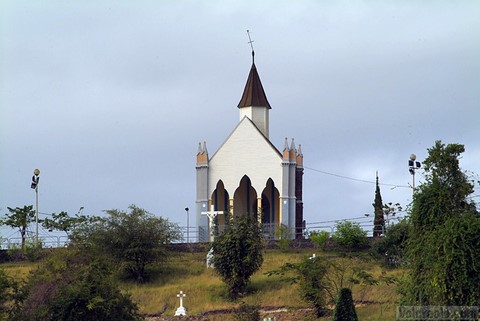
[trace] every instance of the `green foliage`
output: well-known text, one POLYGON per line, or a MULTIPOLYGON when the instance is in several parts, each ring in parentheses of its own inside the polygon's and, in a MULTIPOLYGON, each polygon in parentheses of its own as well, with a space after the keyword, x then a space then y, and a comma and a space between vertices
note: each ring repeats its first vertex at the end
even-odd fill
POLYGON ((238 308, 234 310, 234 319, 237 321, 260 321, 260 315, 259 308, 261 308, 257 305, 250 305, 243 302, 242 302, 238 308))
POLYGON ((263 262, 263 236, 260 224, 246 215, 234 217, 233 221, 227 226, 224 233, 216 237, 212 245, 214 255, 212 261, 216 272, 227 285, 229 297, 234 300, 240 297, 246 289, 250 278, 261 266, 263 262))
POLYGON ((480 220, 474 203, 469 196, 473 191, 473 184, 459 166, 459 159, 464 150, 464 146, 457 144, 444 145, 438 140, 433 147, 429 149, 429 155, 424 163, 425 173, 425 182, 415 192, 411 212, 412 228, 407 247, 407 253, 406 257, 409 264, 410 272, 409 278, 402 284, 403 303, 410 305, 446 305, 463 306, 480 304, 480 246, 480 220))
POLYGON ((362 229, 359 224, 354 222, 348 221, 342 221, 337 223, 333 237, 334 241, 338 244, 346 247, 350 249, 355 249, 363 247, 367 244, 367 232, 362 229))
POLYGON ((374 223, 373 236, 376 237, 381 236, 384 232, 385 224, 383 208, 383 203, 380 190, 378 176, 377 174, 376 181, 376 186, 374 203, 372 204, 374 208, 374 223))
POLYGON ((11 313, 15 312, 16 305, 16 301, 19 289, 19 283, 7 275, 7 274, 3 268, 0 268, 0 321, 8 320, 11 313))
POLYGON ((317 257, 315 258, 306 258, 298 263, 285 263, 280 269, 267 272, 267 276, 280 275, 284 276, 289 273, 294 275, 286 277, 289 282, 299 284, 300 292, 303 299, 311 304, 314 308, 318 317, 324 316, 327 311, 327 298, 330 294, 332 285, 327 278, 327 276, 329 265, 328 261, 322 260, 317 257))
POLYGON ((286 252, 290 249, 290 245, 292 237, 292 231, 286 225, 282 224, 275 230, 275 236, 277 240, 277 244, 280 249, 285 252, 286 252))
POLYGON ((355 307, 353 300, 351 289, 347 288, 342 288, 340 291, 337 303, 334 312, 333 321, 357 321, 358 319, 356 312, 355 307))
POLYGON ((402 263, 405 252, 405 248, 409 237, 409 231, 411 227, 410 220, 406 219, 401 219, 398 223, 391 225, 387 227, 385 235, 383 237, 376 239, 372 245, 372 251, 376 254, 380 255, 384 259, 386 264, 394 267, 397 267, 402 263))
POLYGON ((33 241, 28 241, 27 239, 24 250, 24 254, 26 259, 31 262, 35 262, 39 260, 45 256, 44 250, 42 248, 42 241, 43 240, 39 239, 38 243, 33 241))
POLYGON ((22 208, 18 207, 14 208, 7 207, 9 213, 5 213, 5 218, 1 220, 1 224, 9 226, 13 228, 18 228, 21 236, 21 247, 23 251, 25 249, 26 239, 26 235, 27 229, 31 222, 35 221, 35 213, 36 213, 33 209, 33 205, 29 205, 22 208))
POLYGON ((174 240, 180 239, 180 234, 178 226, 161 217, 156 217, 141 208, 131 205, 128 212, 117 210, 109 210, 105 212, 110 216, 99 220, 93 220, 88 230, 82 229, 83 237, 87 240, 87 244, 101 253, 114 259, 117 264, 121 264, 132 278, 141 283, 145 281, 146 275, 146 267, 150 264, 166 258, 167 254, 166 245, 170 243, 174 240))
POLYGON ((10 244, 7 252, 9 256, 13 261, 22 260, 27 260, 31 262, 38 261, 46 255, 45 251, 42 247, 43 240, 39 239, 38 243, 30 239, 26 239, 24 245, 23 249, 16 244, 10 244))
POLYGON ((330 236, 330 233, 326 231, 315 231, 310 233, 309 238, 315 245, 315 246, 320 248, 324 248, 330 236))
POLYGON ((11 321, 29 320, 44 321, 82 321, 86 320, 93 321, 136 321, 144 319, 139 316, 137 306, 133 303, 128 295, 122 293, 114 281, 109 266, 97 258, 93 258, 89 253, 72 250, 59 250, 56 255, 50 258, 32 273, 23 289, 23 297, 19 308, 12 316, 11 321))
POLYGON ((51 218, 45 218, 42 222, 42 226, 46 229, 50 231, 55 230, 60 231, 66 233, 69 238, 79 229, 83 226, 94 222, 100 218, 96 217, 92 217, 87 215, 81 215, 77 214, 73 217, 69 216, 67 212, 63 211, 59 213, 53 213, 51 218))
POLYGON ((278 275, 282 275, 286 281, 299 284, 300 293, 303 299, 311 304, 314 308, 318 317, 326 315, 327 310, 326 305, 335 303, 342 288, 352 289, 353 285, 362 285, 360 296, 363 297, 369 287, 382 283, 388 285, 395 283, 395 279, 386 275, 376 278, 367 270, 368 268, 365 264, 367 260, 356 256, 333 258, 326 260, 318 256, 314 258, 306 258, 298 263, 286 263, 280 269, 267 272, 267 276, 278 275))
POLYGON ((388 224, 390 215, 392 217, 394 217, 397 213, 402 211, 402 206, 398 203, 392 204, 394 203, 390 202, 383 205, 383 211, 385 218, 386 216, 387 226, 388 224))

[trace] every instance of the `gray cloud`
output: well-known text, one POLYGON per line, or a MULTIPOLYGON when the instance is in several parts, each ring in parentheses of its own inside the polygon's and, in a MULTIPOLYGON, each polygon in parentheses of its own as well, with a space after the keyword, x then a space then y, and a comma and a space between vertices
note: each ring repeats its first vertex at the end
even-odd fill
MULTIPOLYGON (((201 2, 180 1, 121 3, 113 1, 71 3, 52 1, 35 4, 19 1, 5 1, 1 3, 0 32, 0 135, 0 209, 34 203, 34 195, 28 185, 33 168, 41 168, 40 207, 42 212, 76 211, 83 205, 88 213, 99 214, 103 209, 122 208, 133 203, 185 225, 184 207, 195 207, 195 156, 198 141, 205 140, 212 155, 238 122, 238 103, 250 68, 251 58, 245 29, 251 30, 256 52, 256 64, 271 105, 271 141, 281 149, 285 136, 294 137, 302 146, 307 167, 352 178, 373 181, 378 170, 381 182, 406 186, 412 182, 406 164, 411 152, 423 160, 436 139, 467 145, 462 165, 476 173, 480 172, 479 118, 480 84, 480 44, 476 38, 480 29, 480 6, 476 1, 423 3, 315 1, 281 2, 201 2)), ((359 216, 372 211, 375 185, 305 169, 305 217, 310 222, 359 216)), ((383 200, 407 204, 411 198, 410 188, 382 186, 383 200)))

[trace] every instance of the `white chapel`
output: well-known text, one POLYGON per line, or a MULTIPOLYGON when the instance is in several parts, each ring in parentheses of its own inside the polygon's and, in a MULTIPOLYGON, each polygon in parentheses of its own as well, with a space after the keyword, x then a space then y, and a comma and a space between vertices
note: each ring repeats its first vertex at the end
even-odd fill
POLYGON ((242 96, 238 105, 239 113, 239 122, 217 151, 210 157, 205 142, 199 144, 196 160, 196 218, 199 242, 208 241, 211 232, 209 219, 206 213, 212 210, 219 214, 215 219, 220 229, 232 216, 243 215, 250 215, 263 224, 264 233, 267 238, 278 238, 278 229, 283 226, 289 238, 300 238, 304 229, 302 196, 303 156, 300 145, 296 147, 293 137, 289 142, 286 137, 284 145, 280 151, 269 139, 269 113, 271 109, 259 77, 255 64, 253 50, 252 52, 252 64, 242 96))

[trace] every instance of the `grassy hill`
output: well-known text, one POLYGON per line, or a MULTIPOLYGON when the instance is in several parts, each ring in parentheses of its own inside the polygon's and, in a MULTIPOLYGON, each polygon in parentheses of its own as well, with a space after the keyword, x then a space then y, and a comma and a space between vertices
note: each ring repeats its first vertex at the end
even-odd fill
MULTIPOLYGON (((162 266, 160 272, 148 284, 122 283, 122 287, 125 291, 130 293, 133 299, 139 306, 142 313, 149 316, 149 320, 174 320, 173 316, 178 305, 178 299, 176 295, 180 290, 187 294, 183 302, 189 316, 198 316, 190 320, 233 320, 232 309, 238 307, 239 302, 232 303, 225 297, 225 286, 213 270, 205 267, 205 253, 183 252, 173 252, 167 264, 162 266)), ((242 301, 248 304, 255 304, 261 307, 262 317, 276 317, 276 321, 287 320, 315 320, 313 311, 308 304, 301 299, 297 286, 286 281, 281 276, 274 276, 268 277, 265 273, 278 268, 287 262, 296 262, 315 253, 320 259, 331 260, 339 260, 338 255, 332 252, 323 252, 317 249, 297 249, 284 252, 276 249, 266 251, 264 263, 261 270, 252 277, 249 292, 242 301)), ((357 309, 359 320, 363 321, 384 320, 394 320, 397 296, 395 285, 380 284, 375 286, 354 285, 353 294, 357 309)), ((356 264, 362 264, 371 273, 377 276, 382 275, 398 276, 403 272, 399 270, 387 270, 381 267, 380 263, 372 261, 344 260, 345 266, 352 266, 356 264)), ((3 264, 4 269, 11 275, 20 278, 26 277, 29 271, 34 267, 35 263, 20 262, 3 264)), ((318 320, 331 320, 330 316, 318 320)))

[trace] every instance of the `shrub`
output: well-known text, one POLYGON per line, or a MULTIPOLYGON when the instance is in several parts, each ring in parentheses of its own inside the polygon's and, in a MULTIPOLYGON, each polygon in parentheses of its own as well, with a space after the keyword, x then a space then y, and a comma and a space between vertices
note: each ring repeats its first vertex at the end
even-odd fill
POLYGON ((358 223, 347 221, 344 221, 337 223, 333 238, 336 243, 340 245, 348 248, 353 249, 359 248, 365 246, 367 243, 367 232, 362 229, 358 223))
POLYGON ((243 302, 242 302, 238 308, 234 311, 235 319, 237 321, 259 321, 260 319, 259 305, 250 305, 243 302))
POLYGON ((291 230, 285 225, 283 224, 279 226, 275 232, 275 235, 278 240, 277 242, 278 246, 283 252, 287 252, 290 248, 290 244, 292 236, 291 230))
POLYGON ((178 226, 161 217, 157 217, 143 209, 131 204, 129 207, 129 212, 117 210, 107 210, 106 213, 110 216, 100 221, 93 221, 86 233, 85 238, 92 249, 97 250, 103 255, 112 257, 116 262, 118 266, 123 267, 130 277, 140 283, 146 282, 147 272, 146 268, 154 262, 158 262, 166 258, 167 254, 166 245, 172 241, 179 239, 180 235, 178 226))
POLYGON ((234 300, 241 296, 246 289, 250 278, 261 266, 263 262, 263 236, 261 226, 254 219, 250 219, 247 215, 235 217, 232 223, 227 227, 225 232, 217 237, 212 244, 213 254, 212 262, 217 273, 227 285, 230 298, 234 300))
POLYGON ((334 312, 333 321, 356 321, 358 320, 352 296, 352 291, 348 288, 342 288, 340 291, 337 303, 334 312))
POLYGON ((324 248, 329 237, 330 237, 330 233, 326 231, 313 231, 315 232, 311 232, 309 236, 310 239, 316 246, 320 248, 324 248))
POLYGON ((312 305, 315 310, 317 317, 325 316, 327 312, 327 298, 331 289, 331 284, 327 277, 329 265, 329 262, 321 259, 317 257, 318 258, 306 258, 298 263, 286 263, 278 270, 266 272, 268 276, 277 275, 281 275, 283 276, 288 273, 293 273, 293 276, 287 278, 292 284, 295 283, 299 285, 299 290, 302 297, 305 301, 312 305))
POLYGON ((59 250, 56 255, 49 258, 45 263, 32 273, 22 291, 19 308, 12 316, 11 321, 29 320, 44 321, 81 321, 85 320, 94 321, 133 321, 144 320, 139 316, 137 306, 133 303, 128 295, 122 293, 113 279, 110 268, 104 263, 98 259, 93 259, 90 254, 71 250, 59 250))
POLYGON ((385 236, 375 239, 375 240, 372 246, 372 250, 375 254, 380 256, 385 259, 385 263, 390 266, 394 267, 398 267, 401 263, 403 259, 405 253, 405 249, 409 236, 409 231, 411 224, 407 219, 403 219, 396 224, 388 226, 386 230, 385 236))
POLYGON ((8 316, 11 312, 15 310, 16 306, 16 301, 18 292, 19 284, 17 281, 9 276, 8 275, 3 268, 0 268, 0 320, 9 320, 8 316))

